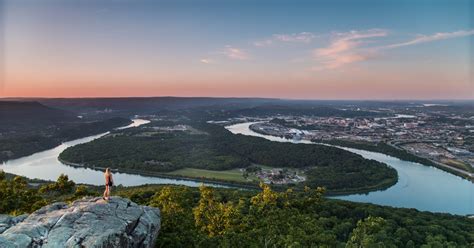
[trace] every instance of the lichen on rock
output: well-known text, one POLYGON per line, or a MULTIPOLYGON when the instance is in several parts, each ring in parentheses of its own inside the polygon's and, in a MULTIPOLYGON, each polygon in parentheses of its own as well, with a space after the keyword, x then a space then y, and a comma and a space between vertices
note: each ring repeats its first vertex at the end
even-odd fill
POLYGON ((108 203, 101 198, 86 198, 76 201, 69 205, 65 203, 55 203, 44 207, 27 216, 12 217, 0 214, 0 247, 10 248, 17 247, 101 247, 105 248, 112 247, 153 247, 160 228, 160 213, 159 209, 146 206, 140 206, 130 200, 118 197, 112 197, 108 203))

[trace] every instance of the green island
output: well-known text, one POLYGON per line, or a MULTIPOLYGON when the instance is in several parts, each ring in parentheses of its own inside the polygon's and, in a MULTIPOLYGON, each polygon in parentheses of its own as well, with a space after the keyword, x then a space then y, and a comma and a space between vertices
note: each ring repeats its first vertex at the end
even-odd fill
MULTIPOLYGON (((307 188, 300 190, 275 191, 269 185, 261 184, 261 190, 241 190, 204 187, 197 188, 182 186, 158 185, 149 185, 133 187, 114 187, 113 194, 130 199, 136 203, 161 208, 161 228, 156 247, 348 247, 474 247, 474 221, 468 217, 437 213, 423 212, 413 209, 387 207, 370 204, 350 202, 326 198, 324 188, 307 188)), ((0 172, 0 214, 18 215, 32 212, 48 204, 59 201, 71 202, 86 196, 100 196, 104 187, 76 184, 65 175, 61 175, 56 182, 32 181, 19 176, 10 175, 0 172)))
POLYGON ((269 141, 263 138, 232 134, 222 126, 199 121, 183 121, 171 122, 153 121, 147 125, 127 130, 117 130, 106 136, 87 143, 68 148, 60 154, 59 158, 65 163, 73 165, 100 169, 108 167, 129 173, 191 179, 257 187, 260 181, 272 183, 281 188, 295 186, 300 189, 305 186, 314 187, 325 187, 329 194, 338 194, 370 191, 387 188, 397 182, 397 172, 387 165, 373 160, 368 160, 359 155, 337 148, 321 145, 282 143, 269 141))

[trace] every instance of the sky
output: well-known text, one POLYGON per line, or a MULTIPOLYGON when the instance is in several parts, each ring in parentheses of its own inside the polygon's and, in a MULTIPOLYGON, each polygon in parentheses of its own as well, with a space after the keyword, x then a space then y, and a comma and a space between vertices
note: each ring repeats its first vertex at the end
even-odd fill
POLYGON ((301 99, 474 99, 473 47, 474 43, 473 1, 466 0, 426 1, 416 0, 332 1, 264 0, 173 0, 0 0, 0 97, 91 97, 168 96, 261 97, 301 99))

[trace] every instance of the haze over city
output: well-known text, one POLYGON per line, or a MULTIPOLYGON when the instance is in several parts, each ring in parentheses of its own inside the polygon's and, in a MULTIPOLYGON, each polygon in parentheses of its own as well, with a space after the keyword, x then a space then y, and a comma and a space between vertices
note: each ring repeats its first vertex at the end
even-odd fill
POLYGON ((472 52, 474 30, 472 24, 472 1, 304 1, 297 5, 289 1, 202 1, 198 4, 187 1, 59 1, 1 0, 0 13, 2 81, 0 85, 0 97, 74 97, 183 96, 260 97, 310 99, 472 99, 474 95, 472 52))

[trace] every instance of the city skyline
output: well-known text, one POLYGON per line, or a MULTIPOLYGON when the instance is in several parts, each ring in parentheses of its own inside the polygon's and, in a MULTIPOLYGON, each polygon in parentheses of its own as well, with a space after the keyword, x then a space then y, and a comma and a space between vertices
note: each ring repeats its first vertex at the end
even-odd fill
POLYGON ((472 52, 474 30, 471 15, 473 8, 471 1, 302 1, 295 3, 288 1, 200 1, 198 5, 188 1, 60 1, 0 0, 0 32, 3 38, 0 42, 0 64, 1 70, 0 97, 93 97, 198 96, 221 97, 257 97, 306 99, 474 99, 472 52))

